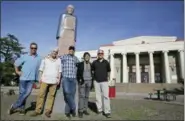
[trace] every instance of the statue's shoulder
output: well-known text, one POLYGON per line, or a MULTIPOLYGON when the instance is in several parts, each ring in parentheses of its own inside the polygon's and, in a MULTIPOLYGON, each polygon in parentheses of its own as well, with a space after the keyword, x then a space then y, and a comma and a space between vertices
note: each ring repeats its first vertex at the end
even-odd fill
POLYGON ((73 15, 74 18, 77 19, 76 15, 73 15))
POLYGON ((65 14, 61 14, 60 17, 63 18, 67 15, 65 14))
POLYGON ((61 17, 72 17, 76 18, 76 16, 74 15, 70 15, 65 13, 61 15, 63 16, 61 17))

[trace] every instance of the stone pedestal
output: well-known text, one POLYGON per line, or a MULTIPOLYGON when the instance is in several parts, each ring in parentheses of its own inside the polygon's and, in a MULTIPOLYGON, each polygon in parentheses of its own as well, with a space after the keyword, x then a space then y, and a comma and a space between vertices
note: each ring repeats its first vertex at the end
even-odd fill
POLYGON ((65 30, 65 28, 62 32, 62 34, 60 38, 58 40, 59 54, 60 56, 66 54, 68 54, 68 48, 71 46, 75 46, 75 31, 73 30, 65 30))
MULTIPOLYGON (((62 89, 61 87, 59 91, 58 89, 56 96, 53 108, 53 113, 59 113, 64 114, 65 112, 65 103, 63 94, 62 89)), ((75 102, 76 106, 76 110, 78 110, 78 85, 76 89, 75 102)))
POLYGON ((65 54, 68 54, 68 50, 69 46, 75 46, 76 38, 76 17, 72 15, 68 14, 63 14, 61 19, 60 17, 59 25, 57 33, 57 37, 59 50, 59 56, 61 56, 65 54))

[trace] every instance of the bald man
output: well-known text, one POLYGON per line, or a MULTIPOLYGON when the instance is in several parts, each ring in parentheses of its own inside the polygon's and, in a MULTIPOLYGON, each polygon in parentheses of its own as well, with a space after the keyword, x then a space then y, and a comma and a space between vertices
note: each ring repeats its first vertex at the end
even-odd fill
POLYGON ((110 113, 111 115, 110 101, 108 93, 109 95, 109 88, 108 83, 110 72, 111 70, 110 65, 108 61, 104 59, 104 51, 102 50, 98 50, 97 57, 98 55, 98 59, 93 62, 92 65, 92 70, 94 73, 94 80, 95 78, 94 85, 96 94, 96 98, 97 112, 98 114, 102 113, 103 110, 103 114, 108 118, 111 118, 110 113), (103 102, 102 100, 103 97, 103 102))

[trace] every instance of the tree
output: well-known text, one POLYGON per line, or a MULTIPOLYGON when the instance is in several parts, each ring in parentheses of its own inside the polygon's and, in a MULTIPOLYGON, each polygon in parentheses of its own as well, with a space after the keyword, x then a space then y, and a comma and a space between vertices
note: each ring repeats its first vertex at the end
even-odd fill
POLYGON ((0 50, 0 55, 1 53, 0 59, 1 63, 3 58, 5 62, 10 61, 16 57, 18 57, 25 52, 21 51, 25 48, 23 47, 22 46, 19 42, 19 41, 14 35, 8 34, 7 37, 5 37, 1 38, 0 45, 1 45, 0 50))
POLYGON ((1 61, 0 66, 0 80, 3 84, 3 82, 7 84, 8 84, 10 80, 12 80, 15 76, 14 72, 14 68, 13 64, 15 59, 20 56, 20 55, 26 53, 23 51, 24 47, 19 43, 19 41, 15 36, 11 34, 7 34, 7 36, 5 37, 0 38, 0 63, 1 61))

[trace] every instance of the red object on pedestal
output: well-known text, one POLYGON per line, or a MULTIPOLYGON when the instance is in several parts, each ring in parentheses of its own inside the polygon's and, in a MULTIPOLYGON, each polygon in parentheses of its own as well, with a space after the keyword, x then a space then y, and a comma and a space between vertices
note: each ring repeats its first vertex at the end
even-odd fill
POLYGON ((116 87, 114 86, 109 86, 109 98, 115 98, 116 96, 116 87))

